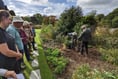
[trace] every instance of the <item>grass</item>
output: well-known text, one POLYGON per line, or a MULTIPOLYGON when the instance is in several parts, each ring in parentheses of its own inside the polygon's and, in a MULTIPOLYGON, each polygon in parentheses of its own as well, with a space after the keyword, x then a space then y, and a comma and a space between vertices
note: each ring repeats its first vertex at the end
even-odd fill
POLYGON ((30 73, 33 69, 29 62, 27 60, 25 55, 24 53, 23 59, 26 66, 26 68, 23 73, 24 73, 26 79, 29 79, 30 75, 30 73))
POLYGON ((40 43, 42 43, 39 35, 40 35, 41 30, 40 29, 36 29, 36 37, 35 38, 36 42, 38 45, 39 57, 38 58, 40 71, 41 73, 41 78, 44 79, 53 79, 53 76, 51 71, 47 63, 44 52, 42 46, 42 44, 40 43))

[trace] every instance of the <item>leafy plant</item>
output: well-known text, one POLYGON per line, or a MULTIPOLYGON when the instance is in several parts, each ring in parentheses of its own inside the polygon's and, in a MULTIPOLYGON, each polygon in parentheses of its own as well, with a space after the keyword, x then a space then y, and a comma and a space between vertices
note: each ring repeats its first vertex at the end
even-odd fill
POLYGON ((100 48, 99 51, 102 52, 101 55, 102 53, 102 57, 101 58, 106 61, 114 64, 118 65, 118 49, 106 49, 100 48))
POLYGON ((114 72, 110 72, 103 70, 104 71, 100 71, 96 69, 92 69, 88 64, 83 64, 85 65, 82 65, 76 69, 72 76, 72 79, 118 79, 117 73, 114 74, 114 72))
POLYGON ((68 62, 68 60, 62 56, 61 57, 59 49, 54 49, 48 48, 45 52, 46 57, 49 65, 52 70, 55 74, 62 74, 65 69, 68 62))

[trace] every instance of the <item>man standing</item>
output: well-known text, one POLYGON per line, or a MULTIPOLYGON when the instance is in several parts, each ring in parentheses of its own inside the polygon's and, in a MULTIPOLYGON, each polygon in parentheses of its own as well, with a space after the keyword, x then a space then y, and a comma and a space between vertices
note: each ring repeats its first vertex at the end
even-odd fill
MULTIPOLYGON (((15 40, 15 42, 17 46, 18 49, 17 50, 21 53, 23 54, 24 50, 23 43, 19 33, 19 29, 23 24, 23 19, 21 17, 17 16, 13 16, 13 20, 11 25, 9 25, 9 26, 6 30, 15 40)), ((21 71, 21 63, 23 63, 23 59, 21 59, 19 60, 17 65, 19 66, 19 71, 21 71)))
POLYGON ((81 50, 80 48, 81 55, 83 55, 84 49, 85 48, 86 53, 88 56, 88 44, 91 39, 91 31, 88 27, 87 29, 87 25, 82 25, 84 26, 81 26, 82 31, 78 39, 81 41, 81 50))

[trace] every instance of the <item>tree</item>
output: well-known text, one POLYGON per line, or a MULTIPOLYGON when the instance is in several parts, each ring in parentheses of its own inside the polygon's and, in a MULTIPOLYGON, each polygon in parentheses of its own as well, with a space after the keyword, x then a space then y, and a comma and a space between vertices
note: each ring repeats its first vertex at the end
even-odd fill
POLYGON ((93 10, 87 14, 90 15, 95 16, 97 11, 96 10, 93 10))
POLYGON ((106 16, 105 16, 103 21, 102 21, 104 25, 105 25, 112 28, 113 26, 114 28, 114 24, 116 28, 116 19, 117 21, 116 17, 118 16, 118 8, 117 8, 115 9, 110 13, 106 16), (112 23, 113 22, 115 23, 112 23))
POLYGON ((31 20, 30 16, 24 16, 23 19, 27 21, 31 22, 31 20))
POLYGON ((37 22, 35 23, 38 24, 42 24, 43 18, 44 17, 40 14, 38 13, 33 15, 35 18, 37 22))
POLYGON ((69 9, 64 11, 61 15, 59 21, 59 27, 58 32, 64 34, 65 35, 70 32, 74 31, 74 26, 75 26, 77 22, 81 21, 81 18, 83 15, 81 7, 77 6, 79 7, 75 7, 73 6, 69 9))
POLYGON ((99 22, 105 17, 104 14, 99 14, 95 16, 95 18, 97 21, 98 22, 99 22))
POLYGON ((113 18, 112 21, 112 27, 114 28, 118 28, 118 16, 117 16, 113 18))
POLYGON ((43 16, 43 23, 42 21, 43 24, 48 25, 49 23, 49 17, 47 16, 43 16))
POLYGON ((32 23, 33 21, 33 24, 37 24, 38 22, 36 18, 37 17, 31 16, 33 17, 30 17, 32 23))

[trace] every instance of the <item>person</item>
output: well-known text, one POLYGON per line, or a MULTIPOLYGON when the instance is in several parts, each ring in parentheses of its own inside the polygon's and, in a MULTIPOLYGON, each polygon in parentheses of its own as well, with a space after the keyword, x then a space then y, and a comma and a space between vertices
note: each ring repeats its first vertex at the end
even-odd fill
POLYGON ((5 9, 5 6, 3 0, 0 0, 0 9, 5 9))
MULTIPOLYGON (((17 46, 17 50, 23 55, 24 51, 23 43, 19 33, 19 29, 23 24, 23 19, 19 16, 13 16, 12 23, 13 24, 10 24, 6 30, 15 40, 15 42, 17 46)), ((22 71, 22 69, 26 68, 25 67, 25 65, 23 61, 23 58, 18 61, 19 70, 22 71)))
POLYGON ((30 52, 32 52, 31 43, 33 36, 32 34, 30 25, 28 21, 24 21, 23 27, 24 26, 25 26, 24 29, 29 41, 28 42, 28 48, 30 52))
POLYGON ((32 22, 28 23, 30 24, 31 33, 32 39, 31 43, 32 43, 33 50, 36 50, 35 43, 35 38, 36 34, 35 33, 35 29, 32 22))
POLYGON ((24 30, 24 27, 27 26, 27 22, 25 20, 23 23, 23 27, 22 25, 20 29, 19 28, 19 33, 21 37, 24 47, 24 50, 27 60, 30 61, 30 55, 27 45, 28 47, 28 44, 29 40, 27 35, 26 34, 24 30))
POLYGON ((91 39, 91 31, 88 27, 87 29, 87 25, 82 25, 81 27, 82 33, 81 31, 80 35, 78 39, 81 41, 80 51, 81 55, 83 55, 84 49, 85 48, 86 53, 88 56, 88 44, 91 39))
POLYGON ((72 33, 68 33, 68 38, 71 38, 69 39, 70 41, 70 47, 68 47, 75 50, 75 48, 77 45, 76 46, 77 42, 77 33, 75 32, 70 32, 72 33))
POLYGON ((15 79, 17 79, 16 73, 13 71, 9 71, 5 69, 2 69, 1 67, 0 72, 0 76, 3 76, 7 78, 11 78, 11 77, 15 79))
MULTIPOLYGON (((0 10, 0 68, 7 69, 8 70, 12 70, 16 72, 14 73, 19 73, 19 69, 16 64, 17 64, 17 60, 21 58, 22 58, 22 54, 18 51, 17 50, 16 45, 14 41, 14 38, 6 32, 6 29, 11 22, 10 15, 7 11, 3 10, 0 10)), ((4 76, 2 79, 6 79, 4 76)))

